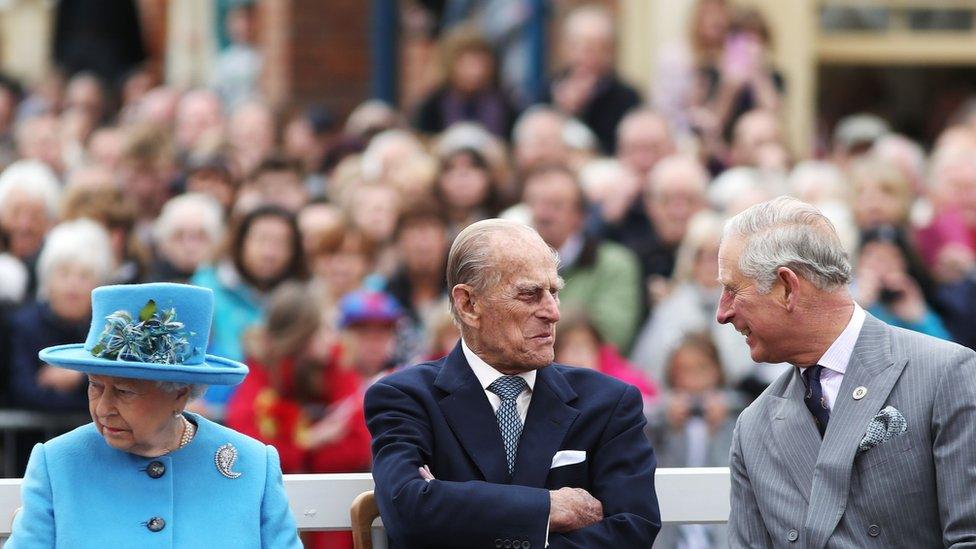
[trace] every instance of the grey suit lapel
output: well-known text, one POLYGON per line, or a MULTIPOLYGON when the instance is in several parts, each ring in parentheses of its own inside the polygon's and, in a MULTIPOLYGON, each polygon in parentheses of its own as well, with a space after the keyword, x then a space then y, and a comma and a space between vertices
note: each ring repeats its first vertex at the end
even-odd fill
POLYGON ((883 406, 900 375, 907 361, 894 362, 891 357, 889 328, 871 315, 867 315, 831 413, 830 420, 816 465, 806 523, 811 548, 822 548, 839 521, 847 504, 852 469, 857 447, 870 421, 883 406), (858 401, 852 397, 855 388, 864 386, 868 394, 858 401))
POLYGON ((774 397, 780 401, 772 407, 772 430, 776 445, 776 449, 780 452, 790 474, 803 498, 808 501, 818 454, 820 450, 821 440, 812 416, 803 402, 804 385, 799 374, 799 369, 794 367, 792 376, 782 396, 774 397))

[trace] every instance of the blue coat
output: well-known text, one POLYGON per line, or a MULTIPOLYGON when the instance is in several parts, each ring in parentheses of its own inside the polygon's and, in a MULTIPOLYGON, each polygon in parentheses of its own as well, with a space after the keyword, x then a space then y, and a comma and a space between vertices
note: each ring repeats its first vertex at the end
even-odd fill
POLYGON ((16 516, 6 549, 69 547, 209 548, 220 547, 249 548, 301 548, 296 526, 284 491, 277 450, 196 415, 188 414, 198 426, 196 435, 186 447, 157 458, 145 458, 110 448, 92 423, 34 447, 22 486, 22 509, 16 516), (238 458, 230 470, 242 473, 236 480, 221 475, 215 464, 216 449, 228 442, 238 449, 238 458), (148 468, 156 460, 165 468, 160 477, 158 468, 148 468), (149 471, 157 473, 158 478, 151 478, 149 471))
POLYGON ((592 370, 551 365, 538 371, 517 454, 513 477, 509 477, 502 438, 494 412, 479 382, 459 346, 445 359, 403 369, 378 381, 366 392, 365 415, 373 440, 375 494, 392 547, 453 547, 480 548, 545 546, 551 490, 566 487, 584 488, 602 503, 605 517, 601 522, 568 534, 548 533, 550 549, 604 547, 649 548, 660 528, 660 515, 654 488, 655 457, 643 433, 642 397, 636 388, 592 370), (585 451, 585 460, 550 469, 554 456, 559 450, 585 451), (427 464, 437 480, 424 482, 417 469, 427 464))

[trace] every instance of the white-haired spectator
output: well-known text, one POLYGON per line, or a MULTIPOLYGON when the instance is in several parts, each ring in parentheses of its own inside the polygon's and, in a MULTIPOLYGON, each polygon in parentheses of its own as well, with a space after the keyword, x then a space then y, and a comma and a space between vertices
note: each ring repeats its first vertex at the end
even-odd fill
POLYGON ((565 116, 550 107, 538 105, 526 110, 517 120, 513 129, 513 151, 516 168, 520 174, 524 175, 544 165, 566 163, 569 159, 571 150, 565 141, 564 131, 568 120, 565 116))
POLYGON ((617 128, 617 158, 632 170, 643 180, 647 177, 650 171, 657 163, 661 159, 674 153, 676 148, 672 133, 668 121, 659 113, 655 110, 650 108, 639 108, 631 111, 623 118, 617 128))
POLYGON ((829 202, 847 202, 850 198, 850 191, 844 174, 834 163, 818 160, 807 160, 798 163, 794 166, 787 179, 790 194, 805 202, 817 205, 829 202))
POLYGON ((974 148, 962 146, 946 147, 937 150, 931 157, 927 193, 932 205, 932 217, 917 234, 918 250, 926 263, 940 282, 957 282, 970 275, 976 268, 976 158, 974 148))
POLYGON ((234 108, 229 117, 226 136, 231 158, 235 167, 240 170, 240 174, 246 177, 250 177, 263 160, 271 154, 275 146, 275 116, 269 105, 259 101, 251 100, 240 104, 234 108))
POLYGON ((195 89, 189 91, 182 96, 176 106, 174 137, 178 151, 183 154, 195 152, 202 147, 206 147, 212 142, 218 141, 222 133, 223 123, 222 105, 219 97, 213 91, 202 89, 195 89))
POLYGON ((645 222, 644 227, 632 226, 629 233, 620 233, 621 241, 636 252, 641 261, 645 278, 649 280, 652 301, 662 295, 663 283, 672 274, 677 248, 684 236, 688 223, 693 215, 706 207, 705 194, 709 179, 709 174, 697 159, 689 155, 676 154, 660 160, 651 171, 643 187, 643 211, 649 223, 645 222))
POLYGON ((623 219, 632 203, 640 194, 641 187, 637 177, 628 167, 618 160, 604 157, 588 161, 579 169, 578 176, 584 192, 590 205, 596 208, 601 223, 617 224, 623 219))
POLYGON ((894 133, 888 133, 875 141, 870 152, 872 156, 886 163, 890 163, 899 169, 912 184, 913 189, 917 194, 923 190, 925 174, 927 167, 927 161, 924 149, 916 142, 903 135, 894 133))
POLYGON ((875 115, 868 113, 857 113, 842 118, 837 124, 833 133, 833 154, 835 161, 842 165, 854 158, 869 153, 876 141, 890 133, 890 126, 887 121, 875 115))
POLYGON ((85 411, 87 406, 84 374, 43 364, 37 357, 38 351, 48 346, 81 341, 87 337, 91 313, 90 295, 93 289, 107 282, 114 268, 114 261, 108 233, 97 222, 87 219, 79 219, 59 224, 51 230, 38 261, 37 272, 39 279, 38 301, 29 303, 15 312, 9 320, 11 398, 15 406, 40 410, 85 411))
POLYGON ((223 236, 223 211, 219 203, 210 196, 199 193, 189 193, 171 199, 164 206, 153 227, 153 235, 155 246, 155 258, 150 277, 151 281, 187 282, 201 265, 214 259, 223 236))
MULTIPOLYGON (((58 219, 59 215, 61 190, 58 180, 49 167, 37 160, 21 160, 9 166, 0 176, 0 233, 6 238, 7 251, 25 263, 29 270, 33 270, 33 262, 41 248, 45 235, 58 219)), ((34 288, 33 282, 30 288, 34 288)))
POLYGON ((379 181, 387 177, 412 156, 424 152, 423 146, 416 136, 405 130, 394 129, 384 131, 373 137, 362 156, 362 176, 367 181, 379 181))

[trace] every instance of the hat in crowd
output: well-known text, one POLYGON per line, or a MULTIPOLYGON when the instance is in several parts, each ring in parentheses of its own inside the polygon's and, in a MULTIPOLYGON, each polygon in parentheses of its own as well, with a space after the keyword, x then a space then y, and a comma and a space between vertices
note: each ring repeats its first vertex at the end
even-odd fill
POLYGON ((237 385, 249 372, 243 363, 205 353, 210 333, 214 303, 213 290, 183 284, 155 283, 150 284, 116 285, 99 287, 92 291, 92 321, 87 340, 83 343, 61 345, 45 348, 39 352, 39 358, 48 364, 91 374, 193 384, 220 385, 237 385))
POLYGON ((339 302, 340 316, 340 326, 344 328, 359 324, 395 324, 403 315, 403 310, 396 300, 391 296, 384 292, 368 290, 359 290, 348 293, 339 302))

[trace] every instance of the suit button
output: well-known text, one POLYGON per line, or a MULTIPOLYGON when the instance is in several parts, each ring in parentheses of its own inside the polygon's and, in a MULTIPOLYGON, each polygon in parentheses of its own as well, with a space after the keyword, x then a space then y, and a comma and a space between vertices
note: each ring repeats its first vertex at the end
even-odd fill
POLYGON ((165 466, 162 462, 158 461, 153 461, 147 466, 146 472, 149 477, 153 479, 157 479, 163 476, 166 470, 165 466))
POLYGON ((501 539, 495 539, 494 542, 496 548, 500 549, 503 547, 503 543, 501 539))
POLYGON ((789 542, 793 542, 797 540, 799 538, 799 534, 797 530, 793 529, 790 529, 787 535, 787 539, 789 542))
POLYGON ((873 524, 869 526, 868 530, 868 534, 872 537, 876 537, 880 535, 880 527, 876 525, 873 524))
POLYGON ((153 517, 148 521, 147 526, 148 529, 153 532, 158 532, 164 529, 165 525, 165 521, 160 517, 153 517))
POLYGON ((531 548, 531 544, 528 540, 524 540, 523 542, 522 540, 522 549, 529 549, 531 548))

